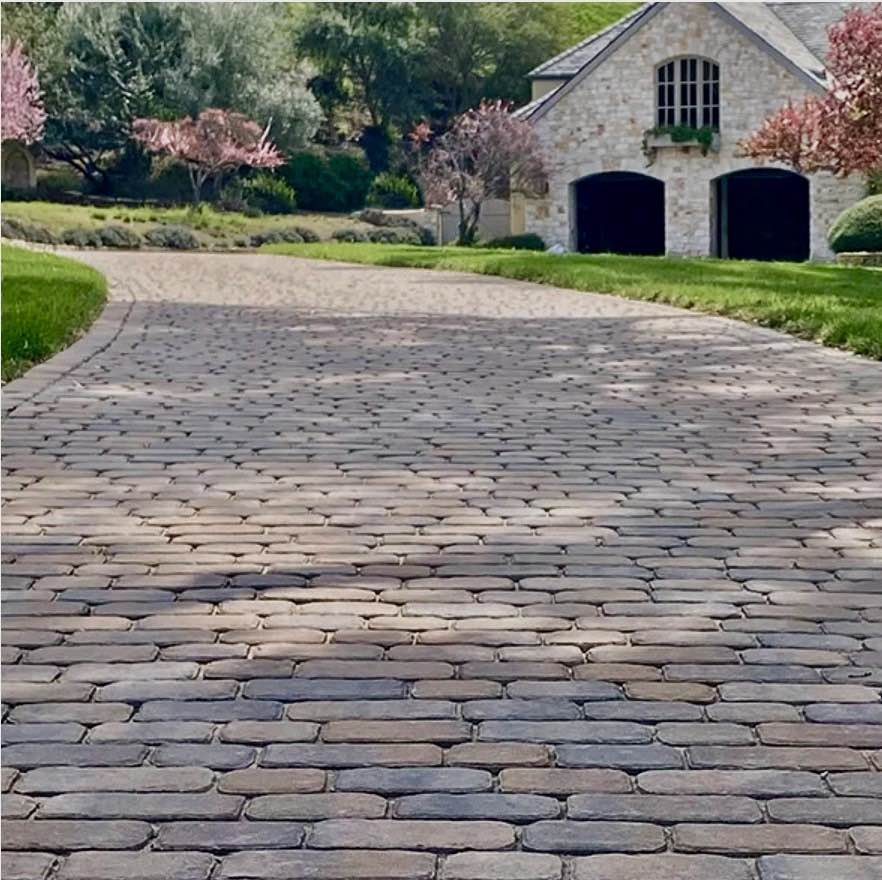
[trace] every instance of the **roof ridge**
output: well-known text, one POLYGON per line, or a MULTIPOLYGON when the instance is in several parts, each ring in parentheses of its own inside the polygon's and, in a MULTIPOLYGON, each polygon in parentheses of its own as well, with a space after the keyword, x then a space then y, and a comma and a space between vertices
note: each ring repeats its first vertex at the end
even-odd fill
POLYGON ((606 35, 612 30, 623 26, 628 27, 633 19, 644 13, 647 9, 655 4, 651 2, 644 2, 635 9, 600 30, 595 32, 582 40, 543 62, 528 73, 527 77, 535 77, 545 69, 566 58, 570 55, 606 35))

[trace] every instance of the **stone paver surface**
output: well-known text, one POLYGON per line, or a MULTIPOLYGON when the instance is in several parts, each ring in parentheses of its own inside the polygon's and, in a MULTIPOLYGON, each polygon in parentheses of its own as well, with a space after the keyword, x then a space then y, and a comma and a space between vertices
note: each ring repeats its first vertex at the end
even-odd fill
POLYGON ((62 880, 295 880, 301 878, 436 880, 873 880, 882 874, 882 367, 749 326, 647 304, 477 277, 303 262, 279 257, 95 253, 83 256, 113 281, 113 302, 88 337, 6 389, 4 404, 3 695, 4 877, 62 880))

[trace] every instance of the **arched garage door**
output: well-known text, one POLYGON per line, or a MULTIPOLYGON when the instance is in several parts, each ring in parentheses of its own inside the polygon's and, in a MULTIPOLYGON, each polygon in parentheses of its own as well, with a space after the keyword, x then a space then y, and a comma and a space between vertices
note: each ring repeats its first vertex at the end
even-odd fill
POLYGON ((713 181, 716 210, 716 242, 715 255, 736 259, 803 261, 809 258, 810 244, 810 217, 809 182, 805 177, 790 171, 774 169, 749 169, 722 176, 713 181))
POLYGON ((593 253, 607 252, 625 254, 660 255, 665 253, 664 186, 662 181, 642 174, 630 172, 609 172, 589 176, 574 184, 577 222, 577 248, 580 252, 593 253))

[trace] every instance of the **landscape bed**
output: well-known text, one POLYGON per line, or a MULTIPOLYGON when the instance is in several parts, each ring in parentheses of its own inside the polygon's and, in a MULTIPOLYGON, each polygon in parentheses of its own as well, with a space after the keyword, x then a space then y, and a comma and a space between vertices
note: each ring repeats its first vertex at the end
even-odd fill
POLYGON ((318 243, 314 244, 275 244, 263 246, 262 251, 306 258, 390 266, 473 272, 504 277, 559 287, 653 301, 755 323, 833 347, 842 348, 867 357, 882 360, 882 272, 874 269, 820 264, 575 254, 559 255, 479 248, 399 246, 356 243, 318 243))
POLYGON ((74 342, 100 313, 106 298, 107 287, 104 277, 93 269, 75 261, 51 254, 32 251, 5 244, 0 249, 2 267, 2 380, 6 382, 24 373, 27 369, 74 342))
POLYGON ((348 215, 297 211, 287 214, 249 216, 239 211, 220 211, 204 203, 198 210, 188 206, 171 207, 114 205, 102 207, 39 201, 4 201, 2 205, 3 219, 43 228, 58 240, 68 230, 94 231, 107 226, 123 226, 142 237, 158 227, 171 227, 191 230, 201 247, 251 247, 250 237, 296 226, 305 228, 321 239, 330 238, 337 230, 352 228, 369 231, 371 227, 354 219, 348 215))

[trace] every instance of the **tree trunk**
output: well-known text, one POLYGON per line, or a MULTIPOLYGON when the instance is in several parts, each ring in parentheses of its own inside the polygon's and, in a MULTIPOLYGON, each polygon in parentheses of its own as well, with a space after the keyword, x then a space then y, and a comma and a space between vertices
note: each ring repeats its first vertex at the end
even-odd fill
POLYGON ((201 201, 201 191, 204 179, 198 170, 192 167, 188 167, 188 171, 192 189, 193 205, 198 206, 201 201))
POLYGON ((471 208, 467 210, 464 198, 458 200, 459 213, 458 238, 457 243, 462 246, 470 246, 474 244, 477 238, 478 228, 481 210, 481 202, 473 203, 471 208))
POLYGON ((458 200, 459 217, 457 245, 464 246, 468 245, 468 226, 464 200, 461 196, 458 200))

